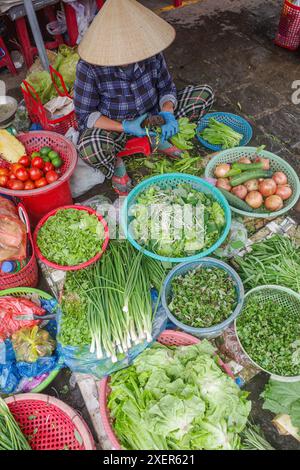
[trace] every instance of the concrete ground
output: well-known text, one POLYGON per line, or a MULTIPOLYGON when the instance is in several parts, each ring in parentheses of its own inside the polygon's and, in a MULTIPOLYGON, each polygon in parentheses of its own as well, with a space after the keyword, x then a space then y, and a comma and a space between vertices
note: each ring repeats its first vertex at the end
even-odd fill
MULTIPOLYGON (((267 149, 276 153, 287 160, 299 174, 300 166, 300 106, 292 103, 293 83, 300 79, 300 57, 298 52, 292 53, 278 47, 273 44, 283 0, 218 0, 193 1, 180 9, 162 11, 162 16, 176 27, 177 34, 176 41, 165 53, 178 88, 197 83, 207 83, 213 86, 217 98, 213 109, 239 113, 251 121, 254 129, 253 145, 266 145, 267 149)), ((262 410, 259 396, 266 381, 266 375, 260 373, 247 386, 253 400, 253 419, 260 424, 271 444, 278 449, 300 449, 299 443, 292 438, 279 436, 271 423, 272 414, 262 410)), ((86 417, 86 411, 79 390, 69 386, 69 373, 63 371, 47 390, 48 394, 54 394, 71 404, 86 417)), ((16 80, 2 72, 0 76, 7 84, 9 94, 19 95, 16 80)), ((171 5, 171 0, 166 1, 142 0, 142 3, 155 9, 171 5)), ((292 214, 299 220, 300 216, 300 204, 292 214)), ((92 192, 97 192, 101 188, 95 188, 92 192)))

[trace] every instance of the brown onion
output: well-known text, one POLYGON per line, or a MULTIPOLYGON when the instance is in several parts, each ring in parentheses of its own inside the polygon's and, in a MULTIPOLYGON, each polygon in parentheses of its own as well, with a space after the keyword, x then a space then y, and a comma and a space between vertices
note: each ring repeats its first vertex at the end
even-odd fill
POLYGON ((265 197, 271 196, 271 195, 275 194, 277 187, 277 186, 274 180, 270 178, 267 179, 263 179, 265 180, 260 183, 259 184, 259 192, 265 197))
POLYGON ((283 201, 281 197, 277 195, 273 195, 268 197, 267 197, 265 201, 265 205, 266 209, 272 212, 280 210, 283 206, 283 201))
POLYGON ((214 171, 214 175, 218 178, 223 178, 230 170, 230 165, 225 163, 222 164, 218 165, 217 165, 214 171))
POLYGON ((236 196, 241 199, 244 200, 248 192, 246 187, 243 185, 239 185, 235 187, 234 187, 231 192, 236 196))
POLYGON ((245 199, 248 205, 253 208, 256 209, 261 207, 263 203, 263 198, 260 192, 258 191, 252 191, 247 194, 246 199, 245 199))
POLYGON ((276 183, 278 185, 286 185, 288 183, 288 179, 285 173, 278 171, 280 172, 275 172, 272 177, 272 178, 276 183))
POLYGON ((290 186, 288 185, 279 185, 277 188, 276 193, 274 193, 282 198, 282 200, 286 200, 290 198, 292 196, 293 192, 290 186))
POLYGON ((257 157, 255 161, 256 163, 261 162, 263 163, 263 170, 269 170, 270 168, 270 163, 269 159, 257 157))
POLYGON ((231 186, 228 178, 220 178, 217 180, 216 187, 224 189, 228 191, 231 191, 231 186))
POLYGON ((258 190, 258 180, 256 179, 251 179, 253 180, 248 180, 248 181, 244 183, 244 185, 247 189, 249 191, 254 191, 258 190))
POLYGON ((250 164, 252 163, 250 159, 251 158, 245 157, 243 157, 238 160, 239 163, 250 164))

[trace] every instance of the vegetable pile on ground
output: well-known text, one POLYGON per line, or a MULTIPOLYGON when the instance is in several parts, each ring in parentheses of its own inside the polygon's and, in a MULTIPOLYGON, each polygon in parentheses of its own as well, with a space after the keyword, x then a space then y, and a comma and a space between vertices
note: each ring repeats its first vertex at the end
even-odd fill
POLYGON ((291 383, 288 383, 270 380, 261 396, 264 399, 263 408, 269 410, 274 413, 279 414, 286 414, 290 416, 293 425, 300 431, 300 381, 291 383))
POLYGON ((300 375, 300 327, 299 316, 272 299, 262 301, 258 296, 257 298, 251 297, 248 301, 237 321, 237 331, 238 337, 244 349, 253 361, 268 372, 282 376, 295 376, 300 375))
POLYGON ((232 206, 246 211, 250 211, 260 209, 260 211, 271 212, 278 211, 283 208, 284 202, 292 196, 293 191, 289 184, 286 174, 280 171, 273 172, 270 168, 270 163, 269 159, 259 157, 259 148, 252 160, 247 157, 243 157, 239 160, 231 164, 227 163, 222 163, 216 166, 214 170, 214 175, 217 179, 216 185, 222 192, 232 206))
POLYGON ((225 123, 220 122, 213 118, 210 118, 208 126, 200 133, 201 137, 210 144, 215 145, 220 145, 223 150, 239 146, 240 143, 243 137, 243 135, 235 131, 229 126, 224 124, 225 123))
POLYGON ((67 283, 71 289, 76 289, 76 295, 69 290, 64 295, 62 307, 63 313, 58 340, 65 346, 70 345, 80 345, 84 346, 90 343, 90 353, 96 353, 98 360, 108 356, 114 362, 136 344, 152 340, 152 321, 157 309, 152 309, 151 287, 155 287, 159 292, 165 273, 161 263, 146 257, 132 247, 128 242, 118 241, 111 241, 109 248, 104 254, 99 262, 82 272, 68 274, 67 283), (75 310, 79 304, 79 311, 75 310), (85 315, 80 319, 81 314, 85 315))
POLYGON ((224 210, 212 196, 195 190, 190 184, 180 184, 175 188, 163 189, 156 185, 150 187, 138 196, 135 204, 130 210, 132 236, 144 247, 160 256, 173 257, 185 257, 202 251, 211 247, 221 236, 226 224, 224 210), (177 208, 183 208, 188 205, 191 209, 189 220, 184 220, 183 212, 179 221, 177 208), (161 224, 162 214, 167 222, 161 224), (202 218, 199 213, 205 211, 202 218), (203 219, 203 223, 199 220, 203 219))
POLYGON ((197 328, 207 328, 221 323, 227 319, 233 312, 237 303, 237 296, 234 282, 231 276, 229 276, 225 270, 218 268, 210 268, 200 267, 191 271, 186 274, 174 277, 172 281, 172 294, 171 301, 168 306, 173 315, 181 322, 186 325, 197 328))
POLYGON ((46 259, 59 265, 72 266, 78 265, 91 259, 101 251, 104 239, 104 227, 96 215, 87 213, 85 210, 69 209, 61 209, 56 212, 56 214, 48 218, 38 232, 37 239, 38 246, 42 254, 46 259))
MULTIPOLYGON (((31 156, 27 155, 24 147, 16 138, 12 136, 6 131, 1 131, 7 133, 6 138, 2 144, 3 150, 2 154, 5 159, 11 163, 8 166, 0 167, 0 186, 6 188, 13 190, 32 190, 46 186, 58 180, 60 176, 59 168, 63 165, 63 161, 58 153, 49 147, 42 147, 39 152, 33 152, 31 156), (18 144, 21 146, 19 150, 18 144)), ((0 150, 1 153, 1 145, 0 150)))
POLYGON ((178 118, 179 129, 179 133, 174 136, 170 139, 171 143, 179 149, 182 150, 189 150, 193 148, 193 143, 192 145, 191 140, 195 137, 197 125, 195 123, 191 123, 188 118, 180 118, 179 120, 178 118))
POLYGON ((242 257, 236 257, 233 262, 238 266, 238 270, 246 288, 250 289, 260 285, 279 285, 290 288, 300 293, 300 249, 290 238, 277 234, 269 238, 251 245, 251 251, 242 257))
POLYGON ((241 446, 239 434, 245 428, 251 405, 247 398, 247 393, 241 391, 234 381, 220 369, 213 354, 215 349, 206 340, 195 345, 172 348, 157 344, 142 353, 134 362, 133 366, 112 375, 110 383, 111 392, 108 398, 108 406, 110 410, 116 435, 123 448, 130 450, 221 450, 239 449, 241 446))
POLYGON ((3 401, 0 396, 0 450, 32 450, 28 443, 26 439, 10 411, 4 400, 3 401))

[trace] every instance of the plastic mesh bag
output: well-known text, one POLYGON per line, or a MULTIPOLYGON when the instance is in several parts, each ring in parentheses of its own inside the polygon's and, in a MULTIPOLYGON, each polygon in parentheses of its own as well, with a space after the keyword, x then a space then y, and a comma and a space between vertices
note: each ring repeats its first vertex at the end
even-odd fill
POLYGON ((46 356, 51 356, 55 348, 55 341, 51 337, 47 330, 41 329, 37 326, 32 327, 24 328, 19 330, 12 335, 12 342, 14 349, 17 361, 20 362, 26 362, 31 363, 35 362, 39 359, 46 356))

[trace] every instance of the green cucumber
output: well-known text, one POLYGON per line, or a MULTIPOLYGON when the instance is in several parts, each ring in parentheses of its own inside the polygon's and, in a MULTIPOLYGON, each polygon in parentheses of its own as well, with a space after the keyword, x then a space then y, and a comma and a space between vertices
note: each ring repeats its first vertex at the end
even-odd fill
POLYGON ((242 174, 235 176, 230 179, 230 185, 234 187, 242 184, 252 179, 267 178, 268 178, 272 177, 273 173, 272 171, 268 170, 255 170, 251 171, 247 171, 242 173, 242 174))
POLYGON ((238 175, 242 173, 242 170, 233 168, 227 172, 224 176, 224 178, 232 177, 238 175))
POLYGON ((258 170, 263 169, 264 163, 262 162, 253 163, 249 164, 236 162, 232 164, 232 168, 234 169, 238 169, 242 171, 247 171, 258 170))
POLYGON ((230 205, 235 208, 246 211, 251 212, 253 212, 253 209, 243 200, 239 198, 230 192, 222 188, 218 188, 225 197, 230 205))

